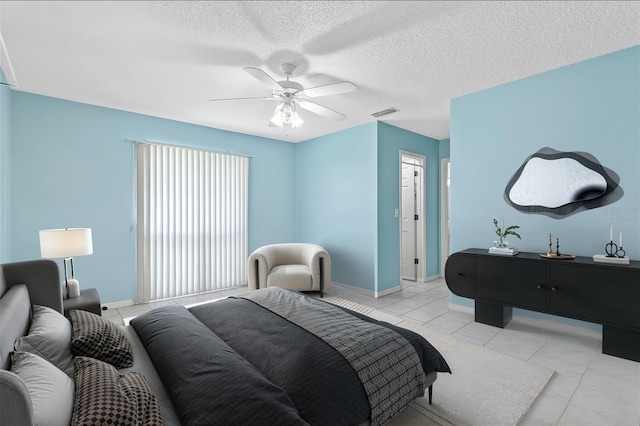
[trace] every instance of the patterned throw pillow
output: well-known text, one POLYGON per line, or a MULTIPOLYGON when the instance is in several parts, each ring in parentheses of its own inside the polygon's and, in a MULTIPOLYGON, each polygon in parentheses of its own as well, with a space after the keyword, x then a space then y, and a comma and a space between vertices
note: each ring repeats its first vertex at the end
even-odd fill
POLYGON ((72 420, 71 425, 163 425, 164 423, 156 397, 143 374, 133 372, 121 374, 112 366, 92 358, 82 357, 75 357, 75 394, 72 420))
POLYGON ((108 363, 117 368, 124 368, 133 366, 133 357, 131 344, 125 335, 122 329, 110 321, 102 317, 87 311, 75 310, 70 310, 70 316, 72 325, 71 348, 74 355, 94 358, 108 363))

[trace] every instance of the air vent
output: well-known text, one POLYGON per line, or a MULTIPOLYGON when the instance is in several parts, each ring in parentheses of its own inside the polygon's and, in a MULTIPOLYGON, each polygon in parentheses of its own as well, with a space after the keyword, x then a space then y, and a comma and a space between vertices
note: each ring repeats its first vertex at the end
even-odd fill
POLYGON ((396 112, 399 111, 397 108, 391 107, 390 108, 371 114, 372 116, 377 118, 383 116, 391 114, 396 112))

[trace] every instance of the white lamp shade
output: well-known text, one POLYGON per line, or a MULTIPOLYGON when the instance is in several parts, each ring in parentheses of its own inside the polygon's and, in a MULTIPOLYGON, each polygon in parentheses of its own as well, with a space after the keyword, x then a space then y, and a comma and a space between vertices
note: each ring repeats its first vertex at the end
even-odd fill
POLYGON ((52 229, 39 231, 41 254, 41 258, 65 258, 92 254, 93 252, 91 228, 67 228, 65 229, 52 229))

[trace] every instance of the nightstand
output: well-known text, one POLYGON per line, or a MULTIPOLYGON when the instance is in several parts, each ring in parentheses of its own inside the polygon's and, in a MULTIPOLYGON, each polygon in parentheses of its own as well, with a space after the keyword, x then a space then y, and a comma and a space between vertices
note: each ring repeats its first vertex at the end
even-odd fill
POLYGON ((94 287, 89 289, 81 290, 79 296, 74 298, 64 299, 63 303, 64 314, 68 319, 70 310, 82 310, 94 313, 95 314, 101 316, 101 304, 98 292, 94 287))

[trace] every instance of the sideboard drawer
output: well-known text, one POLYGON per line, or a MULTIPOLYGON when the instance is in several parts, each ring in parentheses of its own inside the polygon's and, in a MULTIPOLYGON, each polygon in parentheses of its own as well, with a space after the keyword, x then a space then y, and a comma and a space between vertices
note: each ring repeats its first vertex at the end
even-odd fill
POLYGON ((445 267, 445 280, 450 290, 455 294, 462 297, 473 298, 474 294, 473 278, 474 276, 474 256, 461 253, 457 253, 450 256, 447 260, 445 267))
POLYGON ((637 280, 637 272, 622 269, 589 267, 560 264, 550 264, 550 287, 549 312, 600 323, 620 325, 636 328, 640 328, 640 312, 638 305, 640 298, 640 284, 637 280))
POLYGON ((546 264, 518 260, 511 258, 507 259, 497 256, 483 256, 476 258, 477 278, 476 298, 483 300, 508 304, 514 306, 542 310, 546 308, 546 264))

